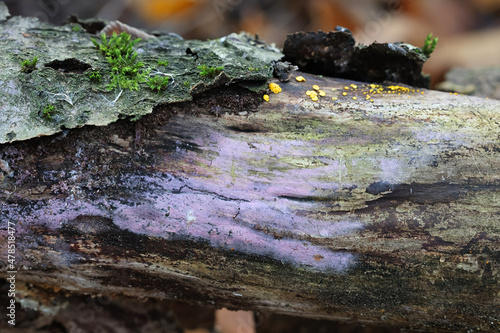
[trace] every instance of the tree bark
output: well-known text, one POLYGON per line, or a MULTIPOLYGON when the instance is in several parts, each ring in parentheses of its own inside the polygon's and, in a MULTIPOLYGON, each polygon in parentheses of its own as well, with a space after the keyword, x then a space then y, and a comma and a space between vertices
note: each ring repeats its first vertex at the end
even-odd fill
MULTIPOLYGON (((464 331, 468 330, 497 331, 499 327, 500 173, 499 102, 425 90, 395 94, 371 94, 372 103, 366 96, 372 88, 367 84, 296 73, 303 75, 307 81, 281 84, 283 91, 253 110, 245 109, 245 100, 257 97, 232 86, 214 89, 187 102, 158 106, 152 113, 135 122, 122 120, 104 127, 87 126, 57 135, 2 145, 0 152, 3 164, 1 204, 1 253, 7 253, 8 222, 15 228, 17 301, 26 309, 53 316, 64 308, 64 299, 84 295, 146 299, 153 301, 178 299, 198 305, 266 311, 347 322, 393 326, 403 329, 464 331), (315 83, 328 95, 314 102, 304 93, 315 83)), ((1 256, 1 277, 6 277, 7 255, 1 256)))

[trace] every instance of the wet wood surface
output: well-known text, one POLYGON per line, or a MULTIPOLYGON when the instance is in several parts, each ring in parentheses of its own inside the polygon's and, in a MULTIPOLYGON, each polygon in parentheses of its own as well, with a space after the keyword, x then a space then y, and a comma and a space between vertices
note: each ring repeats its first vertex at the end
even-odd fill
MULTIPOLYGON (((496 331, 500 328, 498 287, 500 251, 500 101, 421 90, 417 91, 384 88, 385 94, 374 94, 369 84, 305 75, 306 82, 280 83, 283 91, 251 110, 249 100, 263 97, 231 88, 214 90, 189 102, 157 106, 153 114, 133 123, 125 119, 105 127, 85 127, 53 136, 1 145, 2 174, 0 199, 1 253, 7 253, 7 222, 15 223, 17 256, 17 297, 19 305, 50 316, 58 312, 66 297, 88 295, 157 301, 176 299, 204 306, 267 311, 315 318, 425 330, 468 330, 496 331), (315 83, 327 94, 315 103, 305 93, 315 83)), ((0 257, 1 277, 6 277, 6 256, 0 257)))

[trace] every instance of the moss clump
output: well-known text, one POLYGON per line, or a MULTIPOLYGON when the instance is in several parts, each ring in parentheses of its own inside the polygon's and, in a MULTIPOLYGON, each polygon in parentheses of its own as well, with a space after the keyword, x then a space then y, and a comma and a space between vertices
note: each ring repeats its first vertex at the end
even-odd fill
POLYGON ((433 38, 433 34, 431 32, 426 38, 424 45, 421 49, 423 54, 424 54, 428 59, 436 47, 437 46, 438 38, 433 38))
POLYGON ((169 62, 166 60, 158 60, 158 65, 161 66, 168 66, 169 62))
POLYGON ((21 62, 21 71, 25 73, 29 73, 36 69, 37 61, 38 61, 38 57, 35 56, 31 61, 29 60, 25 60, 21 62))
POLYGON ((49 120, 51 120, 53 115, 54 115, 55 111, 55 107, 51 104, 47 104, 42 110, 42 116, 45 118, 49 120))
POLYGON ((149 70, 142 70, 144 63, 136 61, 138 53, 133 48, 134 45, 142 39, 139 38, 132 40, 130 35, 123 31, 119 36, 114 31, 112 36, 108 41, 105 33, 101 34, 101 43, 98 43, 94 38, 92 41, 96 47, 98 49, 104 54, 111 68, 111 79, 106 88, 110 90, 117 88, 135 90, 139 90, 139 83, 146 81, 146 78, 149 73, 149 70))
POLYGON ((101 81, 101 75, 99 71, 91 71, 87 73, 87 75, 90 80, 91 81, 95 83, 100 83, 101 81))
POLYGON ((218 67, 212 66, 213 67, 208 67, 205 65, 201 65, 197 67, 200 71, 199 74, 201 77, 208 77, 213 78, 219 74, 224 68, 223 66, 218 67))
POLYGON ((156 91, 159 93, 164 90, 165 90, 168 85, 169 80, 168 76, 163 77, 157 76, 153 76, 155 77, 150 77, 147 83, 151 90, 156 91))

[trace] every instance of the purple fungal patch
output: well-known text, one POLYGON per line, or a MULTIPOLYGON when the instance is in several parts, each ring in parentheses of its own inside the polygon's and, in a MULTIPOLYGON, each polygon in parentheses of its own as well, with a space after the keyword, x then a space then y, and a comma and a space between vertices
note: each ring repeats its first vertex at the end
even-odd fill
POLYGON ((249 200, 236 197, 219 196, 204 189, 198 190, 196 180, 185 181, 172 176, 166 178, 164 173, 161 177, 143 177, 131 176, 124 180, 128 188, 133 188, 139 184, 148 188, 139 200, 142 204, 132 206, 110 199, 104 200, 109 209, 103 209, 104 201, 82 202, 76 200, 58 201, 48 201, 46 206, 32 211, 34 216, 45 216, 37 221, 49 228, 55 229, 74 219, 81 214, 111 217, 118 227, 135 233, 170 239, 171 235, 205 240, 215 247, 230 248, 247 254, 262 255, 287 263, 317 269, 344 272, 356 264, 356 256, 350 253, 336 252, 301 239, 305 236, 318 238, 339 236, 352 234, 363 228, 362 223, 355 221, 342 221, 334 222, 315 220, 298 215, 288 204, 286 199, 272 200, 249 200), (276 238, 262 230, 270 230, 278 234, 282 233, 288 236, 276 238), (59 212, 53 216, 42 214, 41 210, 59 212))

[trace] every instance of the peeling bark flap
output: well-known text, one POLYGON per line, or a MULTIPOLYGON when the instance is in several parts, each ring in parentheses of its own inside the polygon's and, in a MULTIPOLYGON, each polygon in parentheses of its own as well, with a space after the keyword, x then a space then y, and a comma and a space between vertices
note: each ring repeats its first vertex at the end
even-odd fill
POLYGON ((351 79, 364 82, 387 82, 402 83, 418 87, 428 87, 430 79, 422 74, 422 67, 427 58, 420 49, 412 45, 404 43, 374 43, 368 46, 362 45, 355 45, 355 41, 350 31, 338 26, 336 30, 326 33, 321 31, 317 32, 298 32, 288 35, 285 41, 283 51, 286 60, 298 65, 301 71, 328 76, 351 79))
POLYGON ((76 23, 58 27, 41 22, 35 18, 13 17, 7 20, 8 12, 0 8, 1 45, 3 51, 0 56, 0 62, 3 69, 0 75, 0 98, 2 105, 0 116, 0 143, 24 140, 44 135, 50 135, 68 129, 89 125, 103 126, 122 118, 137 119, 151 112, 154 105, 191 100, 193 95, 224 84, 236 83, 255 91, 263 90, 267 79, 271 78, 273 72, 272 61, 280 59, 283 55, 277 50, 251 38, 244 34, 233 34, 216 40, 202 41, 188 41, 173 35, 165 35, 140 42, 134 46, 138 54, 137 61, 144 62, 144 68, 149 70, 149 76, 169 77, 168 87, 161 94, 151 90, 146 83, 141 83, 138 90, 120 89, 107 90, 106 86, 110 80, 111 68, 104 56, 95 48, 91 40, 92 36, 76 23), (200 65, 224 68, 216 77, 200 75, 200 65), (32 61, 36 56, 38 60, 33 71, 23 71, 21 63, 26 60, 32 61), (101 82, 92 81, 89 76, 90 72, 99 72, 101 82))

